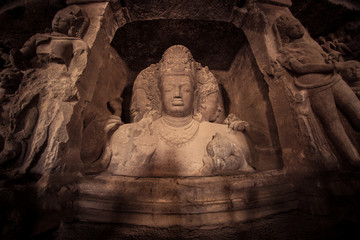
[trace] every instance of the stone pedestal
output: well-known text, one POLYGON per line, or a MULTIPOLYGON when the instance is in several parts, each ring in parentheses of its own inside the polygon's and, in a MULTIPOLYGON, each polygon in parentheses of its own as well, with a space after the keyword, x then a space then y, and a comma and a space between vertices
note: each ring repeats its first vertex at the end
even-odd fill
POLYGON ((175 226, 190 227, 212 225, 227 224, 259 218, 273 214, 298 209, 298 203, 294 186, 283 172, 274 170, 240 175, 205 177, 168 178, 140 178, 104 175, 84 179, 79 182, 79 194, 74 203, 76 214, 75 218, 84 221, 111 223, 124 223, 157 227, 170 227, 175 226))
MULTIPOLYGON (((47 84, 44 92, 33 81, 19 90, 21 96, 39 94, 31 104, 39 106, 40 117, 31 136, 25 139, 27 144, 18 165, 9 174, 23 173, 18 179, 1 182, 0 189, 10 196, 19 185, 23 184, 24 197, 31 196, 25 206, 4 194, 4 208, 36 209, 41 223, 35 234, 62 222, 77 220, 90 223, 130 224, 158 228, 179 227, 183 229, 198 228, 204 226, 225 226, 294 210, 301 210, 314 214, 334 214, 341 217, 353 211, 352 217, 359 213, 359 177, 353 167, 342 163, 347 161, 335 148, 318 118, 312 110, 308 93, 298 88, 293 82, 297 75, 280 63, 281 54, 276 29, 276 21, 282 15, 292 16, 289 9, 291 0, 206 1, 170 1, 67 0, 67 5, 78 4, 88 15, 91 23, 83 39, 89 47, 87 58, 70 76, 67 84, 59 77, 57 69, 45 71, 38 76, 47 84), (227 113, 234 113, 247 122, 255 130, 252 134, 245 132, 249 138, 254 166, 257 172, 201 177, 140 177, 116 176, 104 171, 96 175, 88 175, 90 166, 99 159, 107 140, 104 128, 108 120, 115 116, 118 126, 130 118, 131 90, 142 63, 148 66, 157 62, 156 53, 160 52, 173 44, 185 44, 183 39, 199 43, 192 46, 209 66, 224 93, 223 100, 227 113), (207 37, 196 38, 206 31, 210 32, 209 37, 224 34, 233 50, 213 43, 208 55, 204 54, 201 45, 215 40, 207 37), (152 39, 153 30, 160 28, 159 33, 166 33, 169 29, 179 33, 152 39), (127 56, 121 56, 122 42, 131 42, 127 56), (118 98, 119 109, 113 109, 110 102, 118 98), (47 212, 57 220, 52 222, 47 219, 47 212), (127 111, 120 120, 121 107, 127 111), (37 180, 29 184, 28 175, 37 180), (227 64, 212 64, 226 59, 227 64), (120 97, 125 98, 122 107, 120 97), (153 41, 147 42, 145 35, 153 41)), ((24 212, 8 210, 4 216, 15 217, 11 224, 16 225, 24 212)), ((305 30, 304 38, 321 49, 305 30)), ((353 137, 351 141, 359 143, 358 138, 353 137)))

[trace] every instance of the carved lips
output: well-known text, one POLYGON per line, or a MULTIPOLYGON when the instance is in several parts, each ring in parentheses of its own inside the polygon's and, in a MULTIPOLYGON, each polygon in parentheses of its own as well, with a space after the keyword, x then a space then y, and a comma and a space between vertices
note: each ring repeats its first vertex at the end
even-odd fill
POLYGON ((175 106, 184 106, 184 102, 181 97, 175 97, 172 102, 172 105, 175 106))

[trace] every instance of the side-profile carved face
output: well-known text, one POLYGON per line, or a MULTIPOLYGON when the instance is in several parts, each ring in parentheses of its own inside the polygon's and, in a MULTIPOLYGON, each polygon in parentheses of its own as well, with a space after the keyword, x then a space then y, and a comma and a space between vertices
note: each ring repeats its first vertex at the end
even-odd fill
POLYGON ((193 110, 194 90, 194 86, 192 81, 188 75, 166 75, 162 77, 160 89, 162 104, 162 111, 167 114, 174 117, 184 117, 192 114, 193 110))
POLYGON ((67 34, 69 29, 70 29, 71 23, 72 19, 73 21, 73 16, 69 15, 71 14, 66 13, 63 11, 59 11, 55 16, 52 22, 52 28, 54 32, 62 33, 67 34))
POLYGON ((340 73, 343 79, 348 82, 355 82, 360 81, 360 62, 353 60, 349 61, 347 61, 345 66, 344 69, 341 70, 340 73))
POLYGON ((287 43, 292 39, 299 39, 303 37, 305 32, 304 28, 299 21, 291 16, 286 15, 282 15, 276 20, 276 24, 283 42, 287 43))
POLYGON ((287 29, 287 35, 292 39, 297 39, 301 38, 304 34, 304 29, 299 21, 295 20, 291 20, 287 29))

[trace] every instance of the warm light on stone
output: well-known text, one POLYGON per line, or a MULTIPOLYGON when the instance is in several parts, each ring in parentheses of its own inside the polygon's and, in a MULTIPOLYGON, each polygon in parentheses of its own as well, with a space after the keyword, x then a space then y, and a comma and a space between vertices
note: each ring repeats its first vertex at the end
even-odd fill
POLYGON ((229 0, 219 1, 197 0, 191 1, 85 0, 19 1, 3 0, 0 6, 0 239, 328 239, 358 239, 360 186, 359 176, 360 164, 360 93, 359 5, 356 1, 314 0, 229 0))

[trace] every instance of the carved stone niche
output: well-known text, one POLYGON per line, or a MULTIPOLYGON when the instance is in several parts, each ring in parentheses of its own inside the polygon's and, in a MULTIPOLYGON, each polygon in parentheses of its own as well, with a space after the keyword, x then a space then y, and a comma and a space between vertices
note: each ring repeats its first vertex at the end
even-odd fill
MULTIPOLYGON (((127 7, 122 6, 122 1, 99 2, 74 0, 67 3, 80 2, 90 21, 87 33, 82 38, 89 48, 80 67, 73 67, 69 76, 66 64, 51 61, 50 66, 60 67, 65 74, 63 79, 60 71, 35 70, 39 80, 28 78, 19 88, 21 92, 32 86, 33 91, 16 98, 22 104, 17 118, 33 118, 25 139, 28 145, 20 171, 41 177, 36 184, 37 191, 45 195, 55 193, 57 201, 46 201, 43 208, 69 210, 73 219, 87 222, 126 223, 156 227, 218 225, 248 220, 300 208, 294 174, 302 176, 320 170, 316 163, 337 160, 333 153, 328 159, 322 156, 330 148, 310 108, 306 94, 295 87, 292 75, 275 60, 280 55, 273 27, 277 18, 287 12, 291 1, 283 0, 247 1, 240 6, 235 6, 235 1, 178 1, 165 8, 159 1, 126 1, 127 7), (174 159, 182 164, 180 170, 168 166, 174 159), (44 91, 36 86, 39 81, 47 86, 44 91), (169 101, 169 93, 178 94, 169 101), (159 159, 162 165, 152 164, 159 159), (71 84, 62 85, 68 79, 71 84)), ((314 186, 306 189, 308 194, 319 186, 313 182, 314 186)), ((18 120, 19 128, 27 123, 18 120)))
MULTIPOLYGON (((319 184, 316 173, 329 170, 337 171, 339 163, 344 158, 335 154, 330 140, 325 135, 326 131, 310 106, 308 91, 296 86, 297 76, 278 57, 283 56, 279 44, 279 38, 284 37, 275 27, 277 19, 284 14, 291 15, 288 8, 292 1, 248 1, 237 8, 230 0, 219 7, 218 2, 206 5, 204 1, 169 3, 171 7, 164 7, 159 1, 127 2, 126 8, 116 1, 111 2, 112 10, 107 13, 115 17, 118 25, 108 44, 117 61, 111 67, 102 69, 109 77, 100 79, 83 114, 83 128, 81 158, 84 164, 84 175, 76 184, 78 195, 74 202, 75 216, 77 220, 111 223, 126 223, 156 227, 182 226, 187 227, 229 223, 263 217, 272 214, 301 208, 310 211, 319 211, 321 203, 316 194, 327 188, 319 184), (188 131, 176 131, 178 121, 173 121, 176 134, 162 132, 163 128, 168 128, 163 111, 166 76, 168 70, 182 73, 173 75, 185 77, 191 87, 185 92, 202 92, 195 87, 210 79, 217 87, 218 98, 213 99, 222 114, 215 118, 201 118, 197 124, 190 118, 188 131), (213 139, 205 137, 208 144, 198 147, 211 157, 214 163, 222 163, 215 156, 226 155, 225 159, 238 159, 238 151, 208 151, 208 146, 217 146, 221 150, 223 145, 234 146, 232 141, 218 140, 218 133, 237 130, 243 131, 249 155, 245 162, 254 169, 237 167, 224 171, 212 168, 209 172, 191 171, 198 161, 198 152, 180 152, 184 149, 183 140, 190 141, 204 125, 209 126, 213 139), (166 58, 166 52, 175 45, 185 45, 192 55, 172 61, 166 58), (178 173, 176 168, 161 168, 175 159, 184 163, 178 173), (168 158, 157 151, 161 141, 174 144, 166 149, 168 158), (305 186, 301 180, 310 175, 314 177, 305 186), (113 72, 120 69, 123 74, 117 80, 113 72), (164 165, 150 164, 160 159, 164 165), (232 130, 221 122, 229 115, 225 122, 232 130), (169 63, 170 67, 163 67, 163 63, 169 63), (117 89, 112 86, 120 82, 117 89)), ((319 48, 306 32, 304 38, 315 50, 319 48)), ((330 175, 320 180, 325 182, 337 179, 330 175)), ((175 106, 182 106, 182 100, 177 99, 175 106)), ((173 81, 184 81, 175 77, 173 81)))
MULTIPOLYGON (((99 82, 92 99, 84 112, 84 122, 81 155, 87 175, 78 182, 78 198, 75 202, 77 219, 85 221, 124 223, 161 227, 178 226, 187 227, 227 223, 252 219, 296 208, 297 204, 293 187, 285 174, 278 135, 277 126, 268 93, 268 86, 260 70, 252 49, 243 30, 232 23, 198 19, 176 20, 169 15, 169 19, 140 21, 133 20, 120 27, 115 34, 111 44, 124 62, 119 62, 119 68, 124 68, 127 78, 118 78, 126 85, 119 89, 110 89, 112 85, 106 78, 99 82), (169 118, 165 118, 163 97, 164 91, 163 81, 168 71, 173 75, 185 75, 194 78, 198 104, 202 102, 200 94, 204 94, 203 101, 208 108, 194 104, 194 122, 189 128, 197 136, 188 138, 186 129, 177 137, 178 131, 171 137, 171 131, 163 131, 169 118), (218 138, 232 131, 234 135, 238 131, 244 138, 249 157, 244 162, 251 167, 241 167, 237 165, 228 169, 221 164, 211 167, 217 160, 214 155, 230 151, 224 159, 236 159, 239 155, 223 145, 236 146, 230 138, 218 138), (182 52, 166 58, 165 55, 178 44, 185 45, 193 56, 176 59, 182 52), (197 135, 207 138, 205 144, 199 144, 193 147, 191 141, 200 141, 197 135), (205 112, 210 106, 219 111, 215 118, 205 112), (197 171, 195 161, 210 167, 204 171, 197 171), (174 168, 167 163, 163 153, 167 151, 168 162, 175 161, 181 162, 174 168), (110 99, 106 91, 118 91, 117 100, 110 99), (199 156, 205 153, 213 162, 207 165, 206 160, 199 160, 199 156), (200 134, 206 128, 210 138, 200 134), (216 97, 210 100, 205 97, 214 93, 216 97), (209 150, 211 144, 215 146, 215 151, 209 150), (161 147, 167 146, 166 150, 161 151, 161 147), (163 165, 155 164, 161 161, 163 165)), ((103 71, 111 72, 111 68, 103 71)))

